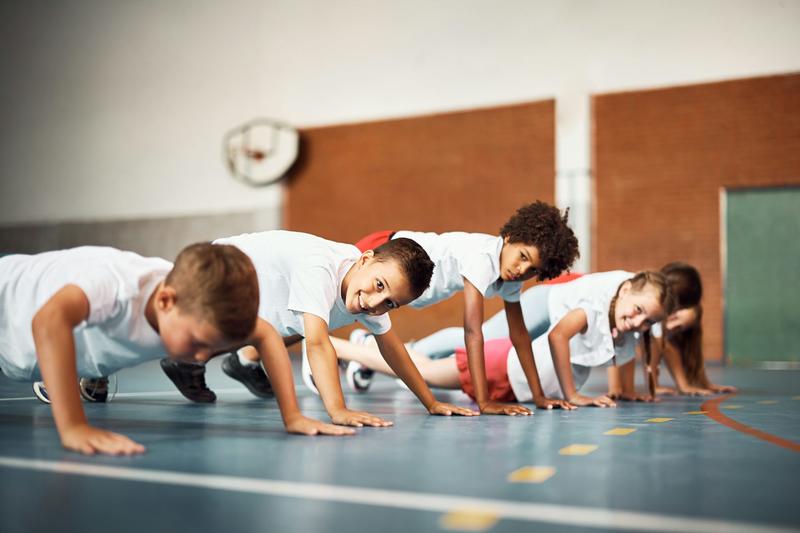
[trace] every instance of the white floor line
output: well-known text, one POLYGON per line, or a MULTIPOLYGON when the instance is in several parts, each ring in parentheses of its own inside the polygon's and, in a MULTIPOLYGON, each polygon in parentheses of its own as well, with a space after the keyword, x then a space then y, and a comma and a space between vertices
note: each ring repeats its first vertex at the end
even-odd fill
POLYGON ((652 513, 624 511, 552 504, 540 504, 379 489, 213 475, 209 475, 86 464, 82 463, 35 460, 0 456, 0 467, 52 472, 66 474, 221 490, 284 497, 289 497, 391 508, 408 509, 443 513, 459 510, 490 513, 502 518, 531 522, 559 524, 595 528, 647 531, 693 531, 734 533, 758 531, 766 533, 789 532, 798 530, 755 523, 673 516, 652 513))
MULTIPOLYGON (((181 393, 176 390, 172 390, 170 391, 158 391, 142 392, 118 393, 113 398, 137 397, 158 396, 182 396, 181 393)), ((243 388, 236 388, 234 389, 214 389, 215 393, 234 394, 250 394, 249 391, 243 388)), ((30 396, 26 397, 6 398, 0 398, 0 402, 9 401, 15 401, 38 400, 35 396, 30 396)))

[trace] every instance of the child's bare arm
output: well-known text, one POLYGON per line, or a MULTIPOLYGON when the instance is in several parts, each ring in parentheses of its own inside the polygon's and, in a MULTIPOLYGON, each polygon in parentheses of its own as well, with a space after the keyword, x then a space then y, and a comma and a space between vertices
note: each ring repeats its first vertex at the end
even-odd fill
POLYGON ((67 285, 58 291, 35 315, 32 322, 32 331, 41 373, 51 400, 53 416, 62 444, 65 448, 90 455, 97 452, 115 455, 129 455, 145 452, 143 446, 122 435, 92 427, 88 423, 79 398, 74 335, 72 330, 89 316, 90 305, 85 293, 77 285, 67 285))
POLYGON ((250 341, 259 353, 260 358, 273 386, 283 421, 287 432, 310 435, 322 434, 333 435, 349 435, 355 432, 351 429, 325 423, 303 416, 297 402, 290 360, 283 339, 275 329, 265 320, 259 319, 254 333, 250 341))
POLYGON ((386 362, 392 370, 412 391, 431 414, 448 415, 453 414, 467 416, 478 415, 474 411, 436 400, 436 399, 409 355, 407 349, 403 343, 392 330, 384 334, 375 336, 378 347, 386 362))
POLYGON ((510 337, 518 356, 523 371, 533 396, 534 404, 539 408, 551 409, 555 407, 566 409, 573 409, 576 407, 564 400, 552 399, 545 397, 540 381, 531 344, 531 340, 524 322, 523 314, 520 302, 504 302, 510 337))
POLYGON ((609 381, 609 391, 608 396, 613 399, 619 399, 627 401, 652 401, 653 399, 649 395, 643 394, 638 394, 635 388, 635 379, 636 359, 632 360, 622 365, 609 367, 607 373, 609 381))
POLYGON ((330 340, 327 324, 319 317, 309 313, 304 313, 304 325, 307 353, 314 380, 326 409, 334 424, 360 427, 366 425, 376 427, 386 427, 391 426, 392 422, 362 411, 353 411, 346 408, 340 381, 337 356, 330 340))
POLYGON ((696 396, 707 396, 713 394, 710 389, 695 386, 689 382, 684 369, 679 350, 669 342, 664 342, 663 345, 662 355, 672 376, 678 390, 682 394, 696 396))
POLYGON ((507 415, 526 414, 531 414, 530 410, 518 404, 505 404, 490 400, 485 368, 484 343, 482 328, 484 315, 483 310, 484 299, 479 290, 464 277, 464 296, 465 300, 464 319, 465 344, 469 369, 473 384, 476 399, 481 413, 486 414, 503 414, 507 415))
POLYGON ((604 395, 599 397, 593 398, 579 394, 575 387, 571 368, 569 342, 572 337, 585 330, 587 326, 587 318, 585 312, 581 309, 574 309, 565 315, 550 332, 548 336, 555 371, 564 396, 571 404, 582 406, 593 405, 603 407, 612 407, 616 405, 611 399, 604 395))

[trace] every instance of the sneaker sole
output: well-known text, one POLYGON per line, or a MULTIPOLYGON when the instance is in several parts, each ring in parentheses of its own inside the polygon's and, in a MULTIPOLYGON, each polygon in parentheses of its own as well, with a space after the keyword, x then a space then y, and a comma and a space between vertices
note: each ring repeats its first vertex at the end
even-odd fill
POLYGON ((229 377, 235 380, 243 385, 254 395, 260 398, 266 398, 264 399, 274 398, 274 392, 266 393, 258 390, 253 387, 247 382, 240 379, 235 375, 235 371, 231 369, 229 364, 227 358, 223 362, 221 366, 224 373, 229 377))
POLYGON ((46 394, 46 392, 42 392, 42 390, 45 390, 39 382, 35 382, 33 385, 33 391, 38 400, 46 404, 51 404, 50 400, 46 394))

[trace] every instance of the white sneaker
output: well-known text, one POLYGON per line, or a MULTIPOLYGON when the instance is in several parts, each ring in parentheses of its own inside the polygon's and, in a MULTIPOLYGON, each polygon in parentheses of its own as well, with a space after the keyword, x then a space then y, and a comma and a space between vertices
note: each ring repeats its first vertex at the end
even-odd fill
POLYGON ((51 403, 46 389, 43 381, 38 381, 33 383, 32 387, 35 395, 40 401, 47 404, 51 403))
POLYGON ((370 332, 364 329, 354 329, 351 333, 349 337, 349 342, 356 344, 365 344, 372 335, 370 332))
MULTIPOLYGON (((350 361, 346 368, 346 378, 349 388, 355 392, 361 393, 365 393, 371 385, 372 379, 374 376, 374 371, 359 363, 354 361, 350 361)), ((349 341, 354 344, 362 345, 367 343, 373 335, 368 331, 364 329, 354 329, 349 336, 349 341)))
POLYGON ((301 373, 303 384, 315 394, 319 396, 319 392, 314 382, 312 373, 306 350, 306 341, 302 339, 301 348, 301 373))
POLYGON ((355 392, 359 393, 363 393, 367 392, 372 383, 372 379, 374 375, 374 371, 355 361, 350 361, 346 370, 346 378, 349 388, 355 392))

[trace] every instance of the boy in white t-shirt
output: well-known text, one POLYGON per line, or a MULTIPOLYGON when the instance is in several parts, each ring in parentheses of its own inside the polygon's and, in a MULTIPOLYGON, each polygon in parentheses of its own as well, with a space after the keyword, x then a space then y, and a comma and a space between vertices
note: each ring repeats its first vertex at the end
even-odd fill
POLYGON ((76 386, 79 376, 106 376, 118 370, 167 355, 204 362, 212 356, 249 343, 257 346, 264 362, 276 378, 276 390, 285 426, 289 432, 343 434, 343 429, 301 416, 295 397, 288 354, 274 328, 257 317, 259 291, 256 272, 249 258, 235 247, 199 243, 183 249, 174 265, 163 259, 142 257, 132 252, 100 247, 84 247, 32 255, 12 255, 0 258, 0 371, 15 380, 44 379, 51 402, 54 419, 63 447, 86 454, 101 453, 129 455, 144 452, 144 447, 124 436, 88 425, 76 386))
MULTIPOLYGON (((404 345, 392 330, 387 312, 413 300, 428 287, 433 265, 423 249, 411 240, 401 239, 362 253, 353 245, 334 242, 309 234, 286 231, 267 231, 220 239, 214 242, 237 246, 252 259, 258 274, 261 296, 259 316, 274 324, 287 346, 304 338, 314 377, 327 411, 335 424, 355 426, 389 426, 390 422, 365 412, 351 411, 346 408, 339 380, 337 358, 328 334, 329 330, 359 321, 375 335, 383 356, 432 414, 474 414, 471 410, 436 401, 411 361, 404 345)), ((246 348, 228 356, 223 363, 223 370, 230 376, 241 381, 254 393, 268 390, 270 380, 275 383, 275 376, 264 374, 253 351, 246 348)), ((180 387, 182 380, 173 378, 198 370, 187 365, 177 365, 168 376, 180 387)))
MULTIPOLYGON (((482 331, 484 298, 499 296, 504 300, 510 338, 520 357, 536 406, 541 408, 570 407, 566 402, 547 398, 542 392, 531 347, 531 339, 526 328, 519 300, 522 282, 534 278, 542 281, 556 277, 571 266, 578 254, 577 240, 567 223, 568 213, 562 214, 556 207, 538 201, 519 208, 500 230, 499 237, 478 233, 451 232, 442 234, 404 231, 375 233, 364 238, 356 245, 361 249, 379 244, 386 239, 410 238, 422 246, 436 265, 430 287, 410 305, 419 308, 434 304, 463 291, 465 300, 463 333, 458 333, 466 349, 477 402, 483 414, 531 414, 530 410, 522 406, 499 403, 489 398, 483 350, 484 336, 482 331)), ((368 389, 370 372, 353 363, 348 366, 348 383, 358 391, 368 389)), ((445 352, 433 355, 446 356, 445 352)))

